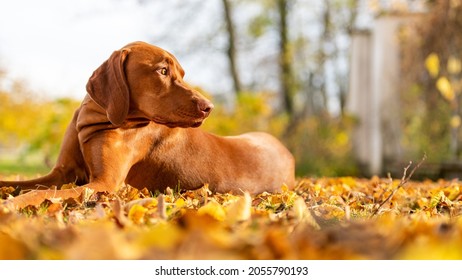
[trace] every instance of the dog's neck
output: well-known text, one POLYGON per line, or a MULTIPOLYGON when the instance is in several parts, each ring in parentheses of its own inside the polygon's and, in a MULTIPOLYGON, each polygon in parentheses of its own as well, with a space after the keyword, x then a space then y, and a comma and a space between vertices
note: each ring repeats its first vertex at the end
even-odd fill
POLYGON ((185 131, 185 129, 179 128, 171 128, 161 124, 157 124, 143 116, 138 114, 135 112, 130 112, 125 121, 119 125, 115 125, 110 122, 104 109, 99 106, 96 102, 87 95, 79 109, 80 112, 76 121, 76 127, 81 143, 85 143, 86 142, 99 131, 103 131, 117 129, 127 129, 140 128, 149 126, 151 130, 149 131, 156 131, 159 135, 159 137, 163 137, 176 134, 181 131, 185 131), (91 115, 91 118, 87 117, 91 115), (155 128, 155 130, 151 129, 155 128))

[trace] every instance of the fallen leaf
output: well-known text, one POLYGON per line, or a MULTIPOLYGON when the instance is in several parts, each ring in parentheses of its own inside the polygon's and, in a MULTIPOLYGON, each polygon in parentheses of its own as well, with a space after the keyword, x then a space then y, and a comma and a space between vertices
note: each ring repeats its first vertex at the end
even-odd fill
POLYGON ((18 196, 10 200, 15 206, 17 208, 23 208, 27 206, 37 206, 46 200, 55 201, 59 203, 64 200, 71 198, 77 198, 88 188, 84 187, 76 187, 76 188, 60 190, 53 189, 43 190, 34 190, 18 196))
POLYGON ((165 200, 165 196, 162 194, 160 194, 157 199, 158 215, 161 219, 166 219, 167 217, 167 206, 165 200))
POLYGON ((139 245, 145 248, 155 247, 165 249, 173 249, 181 240, 183 236, 182 231, 175 226, 170 223, 164 222, 160 222, 145 231, 141 234, 138 243, 139 245))
POLYGON ((58 211, 62 211, 63 209, 63 207, 61 203, 51 203, 47 208, 46 210, 48 214, 48 215, 52 216, 56 214, 58 211))
POLYGON ((201 215, 208 215, 219 221, 223 221, 226 217, 226 213, 224 209, 221 204, 220 204, 214 200, 212 200, 205 205, 198 209, 198 214, 201 215))
POLYGON ((232 224, 249 220, 251 216, 251 208, 252 200, 250 194, 246 191, 242 197, 241 197, 227 208, 227 210, 226 221, 231 224, 232 224))
POLYGON ((0 231, 0 259, 3 260, 17 260, 24 259, 26 258, 27 250, 26 246, 21 242, 13 238, 9 235, 0 231))
POLYGON ((147 208, 152 207, 156 207, 158 204, 158 200, 155 198, 150 197, 146 198, 138 199, 130 201, 125 204, 125 210, 128 211, 135 205, 137 204, 147 208))
POLYGON ((111 207, 114 217, 116 220, 119 226, 123 227, 128 226, 131 224, 131 220, 126 217, 124 211, 123 212, 124 207, 122 205, 122 201, 121 203, 120 199, 116 199, 111 203, 111 207))
POLYGON ((305 202, 303 198, 299 197, 295 200, 292 210, 293 213, 298 222, 305 223, 311 226, 316 229, 320 229, 320 227, 312 215, 305 202))
POLYGON ((133 222, 136 224, 142 224, 144 223, 144 219, 145 213, 149 210, 139 204, 134 204, 130 209, 128 213, 128 218, 133 222))

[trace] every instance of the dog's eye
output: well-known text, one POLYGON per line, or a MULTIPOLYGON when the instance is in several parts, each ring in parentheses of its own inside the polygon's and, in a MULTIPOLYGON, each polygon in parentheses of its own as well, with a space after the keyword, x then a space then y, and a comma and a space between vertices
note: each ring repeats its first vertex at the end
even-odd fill
POLYGON ((168 69, 164 67, 164 68, 159 69, 158 72, 159 73, 162 75, 167 75, 168 73, 168 69))

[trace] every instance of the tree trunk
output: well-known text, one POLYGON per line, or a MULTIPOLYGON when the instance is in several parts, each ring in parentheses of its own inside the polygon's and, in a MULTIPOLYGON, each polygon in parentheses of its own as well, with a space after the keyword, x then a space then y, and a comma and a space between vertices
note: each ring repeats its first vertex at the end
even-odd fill
POLYGON ((237 70, 236 53, 236 46, 235 48, 236 42, 235 36, 234 23, 232 17, 232 9, 231 4, 229 0, 222 0, 227 32, 228 34, 228 38, 227 55, 229 63, 229 70, 232 77, 233 83, 233 88, 237 96, 242 90, 239 73, 237 70))
POLYGON ((294 111, 293 105, 294 91, 294 80, 293 76, 291 56, 289 48, 289 44, 288 31, 287 20, 289 11, 288 2, 291 0, 277 0, 277 8, 279 16, 279 24, 278 28, 279 34, 279 62, 280 74, 281 92, 283 101, 283 105, 284 109, 289 115, 293 115, 294 111))

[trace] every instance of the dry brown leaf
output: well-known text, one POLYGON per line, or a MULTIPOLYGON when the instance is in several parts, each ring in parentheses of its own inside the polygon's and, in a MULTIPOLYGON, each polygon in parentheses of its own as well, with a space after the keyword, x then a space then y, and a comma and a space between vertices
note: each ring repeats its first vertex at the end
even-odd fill
POLYGON ((299 197, 295 200, 292 210, 297 221, 301 223, 305 223, 311 226, 316 229, 320 229, 320 227, 316 220, 312 215, 311 211, 308 208, 303 198, 299 197))
POLYGON ((116 220, 119 226, 123 227, 131 225, 131 221, 126 217, 124 211, 123 212, 124 207, 122 205, 122 201, 119 199, 115 199, 111 204, 111 208, 113 212, 114 217, 116 220))
POLYGON ((162 194, 160 194, 157 199, 158 215, 161 219, 166 219, 167 217, 167 206, 165 200, 165 196, 162 194))
POLYGON ((60 190, 53 189, 43 190, 34 190, 18 196, 10 200, 16 208, 23 208, 29 206, 38 206, 46 200, 54 201, 58 203, 64 200, 71 198, 77 198, 88 188, 82 187, 76 187, 76 188, 60 190))

